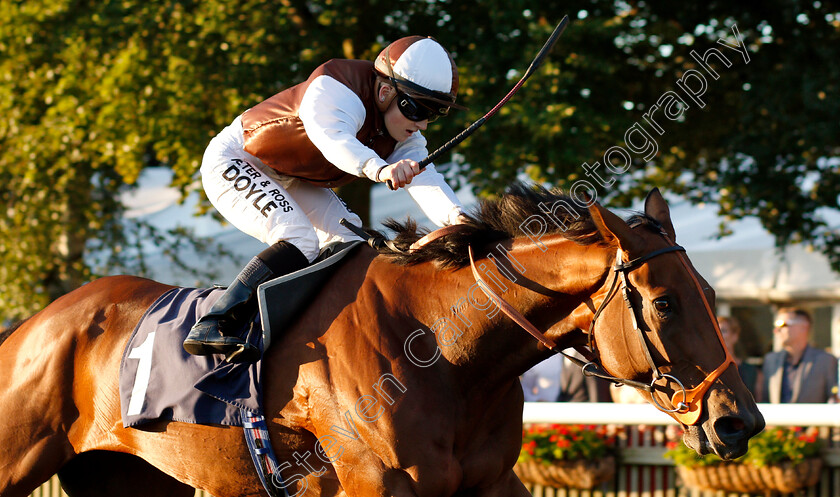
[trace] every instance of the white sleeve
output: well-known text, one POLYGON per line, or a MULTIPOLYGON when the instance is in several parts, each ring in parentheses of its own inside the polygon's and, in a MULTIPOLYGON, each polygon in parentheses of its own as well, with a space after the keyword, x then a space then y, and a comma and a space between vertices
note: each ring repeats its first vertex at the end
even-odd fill
POLYGON ((388 164, 375 151, 361 143, 355 136, 364 124, 366 113, 364 106, 358 95, 334 78, 322 74, 311 82, 302 99, 299 114, 308 137, 330 163, 343 171, 356 176, 366 176, 375 182, 375 175, 379 168, 388 164))
MULTIPOLYGON (((429 164, 422 172, 413 179, 411 184, 405 187, 406 190, 429 219, 437 226, 443 226, 457 223, 459 217, 463 210, 459 200, 452 189, 446 182, 442 174, 438 173, 433 164, 429 164)), ((387 159, 387 163, 393 163, 406 158, 419 161, 427 156, 426 140, 419 132, 415 132, 404 142, 398 143, 393 153, 387 159)))

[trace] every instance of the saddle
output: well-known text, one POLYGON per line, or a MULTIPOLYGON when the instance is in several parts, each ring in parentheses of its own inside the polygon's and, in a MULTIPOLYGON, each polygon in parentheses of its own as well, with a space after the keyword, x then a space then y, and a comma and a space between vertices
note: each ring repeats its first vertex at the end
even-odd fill
MULTIPOLYGON (((251 364, 225 362, 223 355, 195 356, 186 353, 180 345, 194 323, 207 312, 223 291, 215 288, 173 288, 162 295, 148 309, 135 328, 123 354, 120 371, 120 388, 124 426, 134 427, 153 421, 164 419, 204 424, 242 425, 239 409, 245 408, 258 413, 261 401, 259 384, 261 361, 251 364)), ((263 284, 259 290, 261 313, 250 326, 254 330, 265 329, 263 337, 258 332, 251 339, 253 344, 265 351, 271 342, 271 330, 283 330, 295 319, 299 312, 332 275, 336 266, 362 242, 356 241, 332 246, 321 254, 314 264, 302 270, 263 284)))
POLYGON ((273 279, 260 285, 258 291, 259 313, 261 317, 263 336, 263 350, 267 350, 272 340, 272 329, 281 334, 298 316, 298 310, 311 301, 315 295, 332 275, 336 266, 359 245, 365 242, 358 240, 331 245, 324 249, 314 263, 296 272, 273 279))

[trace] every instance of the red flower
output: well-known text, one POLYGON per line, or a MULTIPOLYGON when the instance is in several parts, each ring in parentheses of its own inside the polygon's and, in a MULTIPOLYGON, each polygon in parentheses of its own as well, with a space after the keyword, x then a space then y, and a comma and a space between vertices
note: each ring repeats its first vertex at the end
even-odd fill
POLYGON ((573 460, 583 457, 589 458, 600 457, 609 450, 610 446, 615 444, 615 436, 607 436, 608 431, 604 429, 598 429, 593 425, 577 425, 546 424, 542 425, 530 425, 524 429, 521 458, 527 459, 537 459, 549 461, 560 459, 567 460, 573 460))

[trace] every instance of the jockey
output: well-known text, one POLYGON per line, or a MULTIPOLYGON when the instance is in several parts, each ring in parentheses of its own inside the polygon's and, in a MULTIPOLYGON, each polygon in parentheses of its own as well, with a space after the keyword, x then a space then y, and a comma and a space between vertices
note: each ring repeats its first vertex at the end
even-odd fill
POLYGON ((232 362, 254 362, 261 352, 237 334, 256 313, 256 289, 261 283, 306 267, 317 257, 321 248, 329 243, 359 238, 338 223, 342 217, 359 226, 361 221, 331 189, 364 176, 377 183, 390 180, 395 188, 405 188, 432 222, 439 226, 458 223, 462 208, 453 191, 431 164, 421 173, 417 161, 427 156, 426 141, 421 134, 428 124, 455 107, 458 84, 458 71, 448 51, 431 37, 409 36, 393 42, 381 52, 375 61, 333 59, 316 68, 307 81, 283 91, 245 111, 211 141, 204 154, 200 171, 204 188, 212 205, 234 226, 270 246, 250 261, 206 315, 193 326, 183 345, 186 352, 196 355, 226 354, 232 362))

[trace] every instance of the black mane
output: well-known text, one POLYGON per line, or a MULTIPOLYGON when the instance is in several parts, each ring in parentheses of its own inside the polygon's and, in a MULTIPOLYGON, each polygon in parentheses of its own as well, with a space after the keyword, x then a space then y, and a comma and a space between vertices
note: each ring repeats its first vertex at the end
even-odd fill
POLYGON ((13 332, 21 326, 26 320, 18 321, 6 329, 0 330, 0 346, 9 338, 13 332))
MULTIPOLYGON (((547 234, 561 234, 567 239, 582 245, 590 245, 603 242, 603 238, 596 228, 587 209, 579 205, 569 196, 534 185, 528 185, 516 182, 501 197, 491 200, 480 200, 478 206, 467 216, 468 220, 459 231, 425 245, 422 249, 407 254, 391 253, 386 254, 392 262, 401 265, 408 265, 434 261, 441 268, 459 268, 469 265, 468 246, 477 248, 495 241, 525 236, 520 226, 531 216, 537 215, 543 218, 548 225, 547 234), (542 209, 551 209, 555 204, 563 207, 552 209, 551 217, 542 209)), ((402 251, 408 251, 411 244, 427 234, 428 230, 418 228, 416 222, 409 218, 402 223, 390 218, 382 224, 396 233, 394 242, 402 251)), ((660 233, 663 229, 657 221, 643 213, 636 213, 626 221, 632 227, 642 227, 654 233, 660 233)))
MULTIPOLYGON (((469 219, 458 232, 435 241, 408 255, 388 254, 391 261, 397 264, 406 265, 432 261, 445 268, 459 268, 469 264, 467 248, 471 245, 477 248, 498 240, 508 239, 525 235, 520 227, 530 216, 539 215, 549 224, 547 234, 561 234, 568 239, 580 244, 589 245, 601 242, 602 238, 591 219, 587 209, 580 206, 568 196, 550 191, 542 187, 515 183, 497 200, 480 200, 478 206, 468 215, 469 219), (554 223, 540 206, 548 209, 561 200, 564 207, 554 210, 553 217, 560 222, 554 223)), ((416 222, 410 219, 402 223, 389 218, 383 224, 396 233, 394 241, 400 249, 405 250, 415 241, 427 234, 428 230, 418 230, 416 222)))

